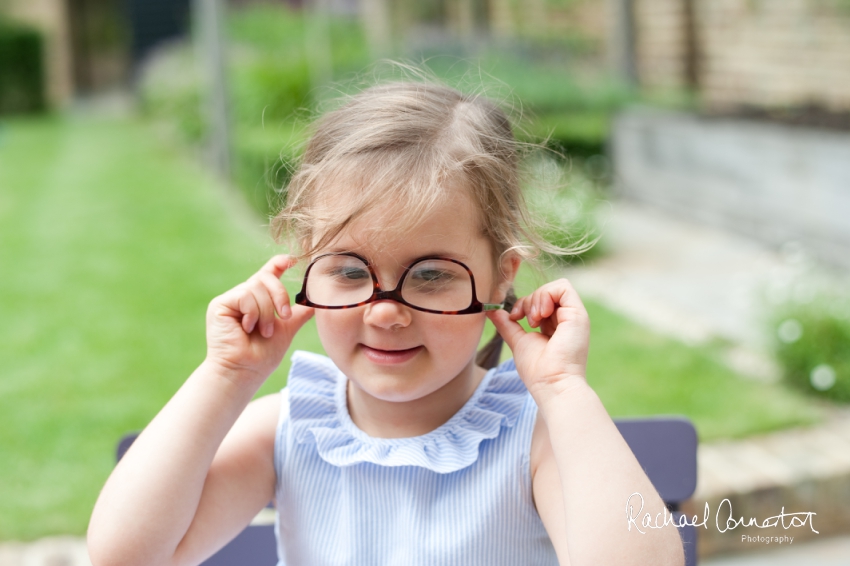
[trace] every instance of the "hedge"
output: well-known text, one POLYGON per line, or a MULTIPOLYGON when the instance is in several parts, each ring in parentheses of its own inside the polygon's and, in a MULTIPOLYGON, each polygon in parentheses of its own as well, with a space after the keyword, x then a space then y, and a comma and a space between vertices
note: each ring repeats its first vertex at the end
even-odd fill
POLYGON ((20 24, 0 19, 0 115, 43 111, 46 105, 44 93, 45 89, 43 61, 43 38, 38 31, 20 24))

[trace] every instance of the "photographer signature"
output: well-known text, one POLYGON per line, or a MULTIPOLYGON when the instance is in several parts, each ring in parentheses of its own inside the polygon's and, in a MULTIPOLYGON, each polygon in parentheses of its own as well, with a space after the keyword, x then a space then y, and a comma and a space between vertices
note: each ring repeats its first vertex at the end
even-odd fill
MULTIPOLYGON (((820 533, 814 528, 812 517, 817 513, 809 512, 785 513, 783 505, 780 514, 765 519, 760 523, 758 519, 753 517, 746 519, 742 516, 738 518, 733 517, 732 505, 730 499, 723 499, 719 504, 715 518, 715 525, 719 532, 723 533, 741 526, 745 527, 754 526, 758 528, 769 528, 781 525, 785 529, 802 527, 808 524, 814 533, 820 533), (725 521, 721 522, 721 516, 726 516, 725 521), (728 506, 728 516, 725 515, 728 506)), ((697 522, 699 517, 695 514, 690 522, 687 515, 682 514, 676 519, 665 506, 663 512, 657 513, 653 519, 652 513, 646 512, 642 517, 638 526, 638 521, 644 506, 643 496, 636 491, 628 498, 626 506, 627 524, 629 532, 633 525, 640 533, 645 534, 641 527, 648 529, 656 529, 671 525, 681 527, 686 526, 703 527, 707 529, 710 516, 709 504, 705 502, 703 521, 697 522), (640 506, 635 513, 633 500, 637 496, 640 500, 640 506)))

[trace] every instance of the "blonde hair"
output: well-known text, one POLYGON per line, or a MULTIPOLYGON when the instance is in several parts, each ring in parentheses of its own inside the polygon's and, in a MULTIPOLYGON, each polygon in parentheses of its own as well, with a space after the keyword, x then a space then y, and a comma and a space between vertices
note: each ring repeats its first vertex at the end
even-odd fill
POLYGON ((527 261, 543 251, 556 255, 567 255, 581 250, 557 247, 540 237, 522 195, 520 179, 524 154, 544 146, 517 141, 507 111, 480 93, 465 94, 419 72, 416 80, 399 80, 375 85, 340 99, 341 105, 323 115, 313 124, 313 132, 287 188, 285 205, 272 220, 272 232, 279 241, 287 236, 301 249, 301 257, 308 257, 332 242, 354 220, 386 210, 388 202, 401 214, 381 217, 383 233, 398 234, 416 226, 436 206, 451 198, 453 187, 462 186, 480 214, 478 220, 482 234, 491 242, 495 265, 505 251, 514 250, 527 261))

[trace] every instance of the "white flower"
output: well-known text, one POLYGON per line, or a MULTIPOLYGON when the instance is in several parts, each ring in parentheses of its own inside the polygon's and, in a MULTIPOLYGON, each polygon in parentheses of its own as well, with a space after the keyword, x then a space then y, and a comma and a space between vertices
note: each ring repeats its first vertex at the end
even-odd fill
POLYGON ((810 382, 814 388, 820 391, 824 391, 832 387, 836 380, 835 370, 830 366, 826 364, 822 364, 815 367, 810 374, 810 382))
POLYGON ((795 342, 801 338, 803 333, 803 329, 801 323, 795 319, 791 318, 784 321, 779 325, 777 332, 779 339, 783 342, 789 344, 795 342))

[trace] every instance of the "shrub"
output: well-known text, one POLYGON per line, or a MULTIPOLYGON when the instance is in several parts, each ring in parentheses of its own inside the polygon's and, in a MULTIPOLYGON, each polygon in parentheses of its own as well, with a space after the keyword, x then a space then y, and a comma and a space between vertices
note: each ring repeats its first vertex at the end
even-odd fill
POLYGON ((776 352, 776 356, 782 367, 784 376, 788 383, 802 390, 838 401, 850 402, 850 301, 846 298, 831 296, 822 296, 807 304, 787 304, 781 307, 773 320, 776 352))
POLYGON ((205 119, 202 113, 202 94, 203 83, 191 44, 183 42, 165 44, 149 57, 141 71, 137 87, 141 109, 145 114, 172 123, 187 141, 198 142, 204 138, 206 131, 205 119))
POLYGON ((532 170, 531 185, 525 189, 525 194, 531 213, 538 224, 538 231, 547 242, 562 248, 573 248, 577 250, 576 255, 564 256, 544 254, 544 259, 555 264, 568 264, 578 260, 589 260, 605 252, 598 244, 600 233, 596 215, 599 204, 604 201, 600 187, 586 172, 585 168, 577 164, 573 167, 567 166, 550 157, 540 157, 530 164, 532 170))
POLYGON ((605 154, 611 119, 611 111, 573 110, 539 116, 535 119, 530 127, 530 132, 537 138, 544 138, 548 147, 568 157, 583 159, 605 154))
POLYGON ((253 57, 248 57, 229 68, 230 91, 233 108, 234 118, 238 124, 257 125, 290 121, 299 109, 307 107, 311 104, 309 70, 305 60, 296 58, 278 57, 267 54, 261 54, 253 57))
MULTIPOLYGON (((281 6, 256 5, 230 10, 227 22, 227 80, 232 137, 231 141, 233 178, 254 209, 265 217, 279 202, 296 158, 302 135, 299 129, 302 114, 309 114, 315 106, 318 90, 313 88, 306 48, 304 13, 281 6)), ((143 110, 149 115, 173 124, 189 143, 201 143, 207 132, 206 117, 202 109, 204 84, 193 46, 187 43, 175 43, 162 48, 150 59, 142 73, 138 88, 143 110)), ((366 60, 366 43, 356 22, 333 18, 330 23, 330 61, 334 74, 361 68, 366 60)))
POLYGON ((612 116, 622 107, 639 99, 637 93, 627 85, 600 74, 592 79, 581 78, 564 63, 550 62, 534 53, 524 55, 502 49, 492 48, 473 60, 439 57, 428 61, 428 66, 450 83, 463 82, 466 75, 471 75, 476 79, 483 79, 494 90, 501 91, 505 85, 524 115, 524 126, 516 133, 524 142, 545 139, 548 147, 569 158, 585 159, 605 154, 612 116))
POLYGON ((43 40, 41 34, 34 29, 0 18, 0 115, 8 114, 43 111, 45 107, 45 87, 43 63, 43 40))
POLYGON ((285 191, 304 141, 304 132, 296 127, 289 130, 276 128, 267 130, 257 129, 253 131, 237 133, 233 144, 234 166, 234 179, 241 189, 254 210, 258 211, 263 217, 268 217, 279 209, 285 197, 285 191))

